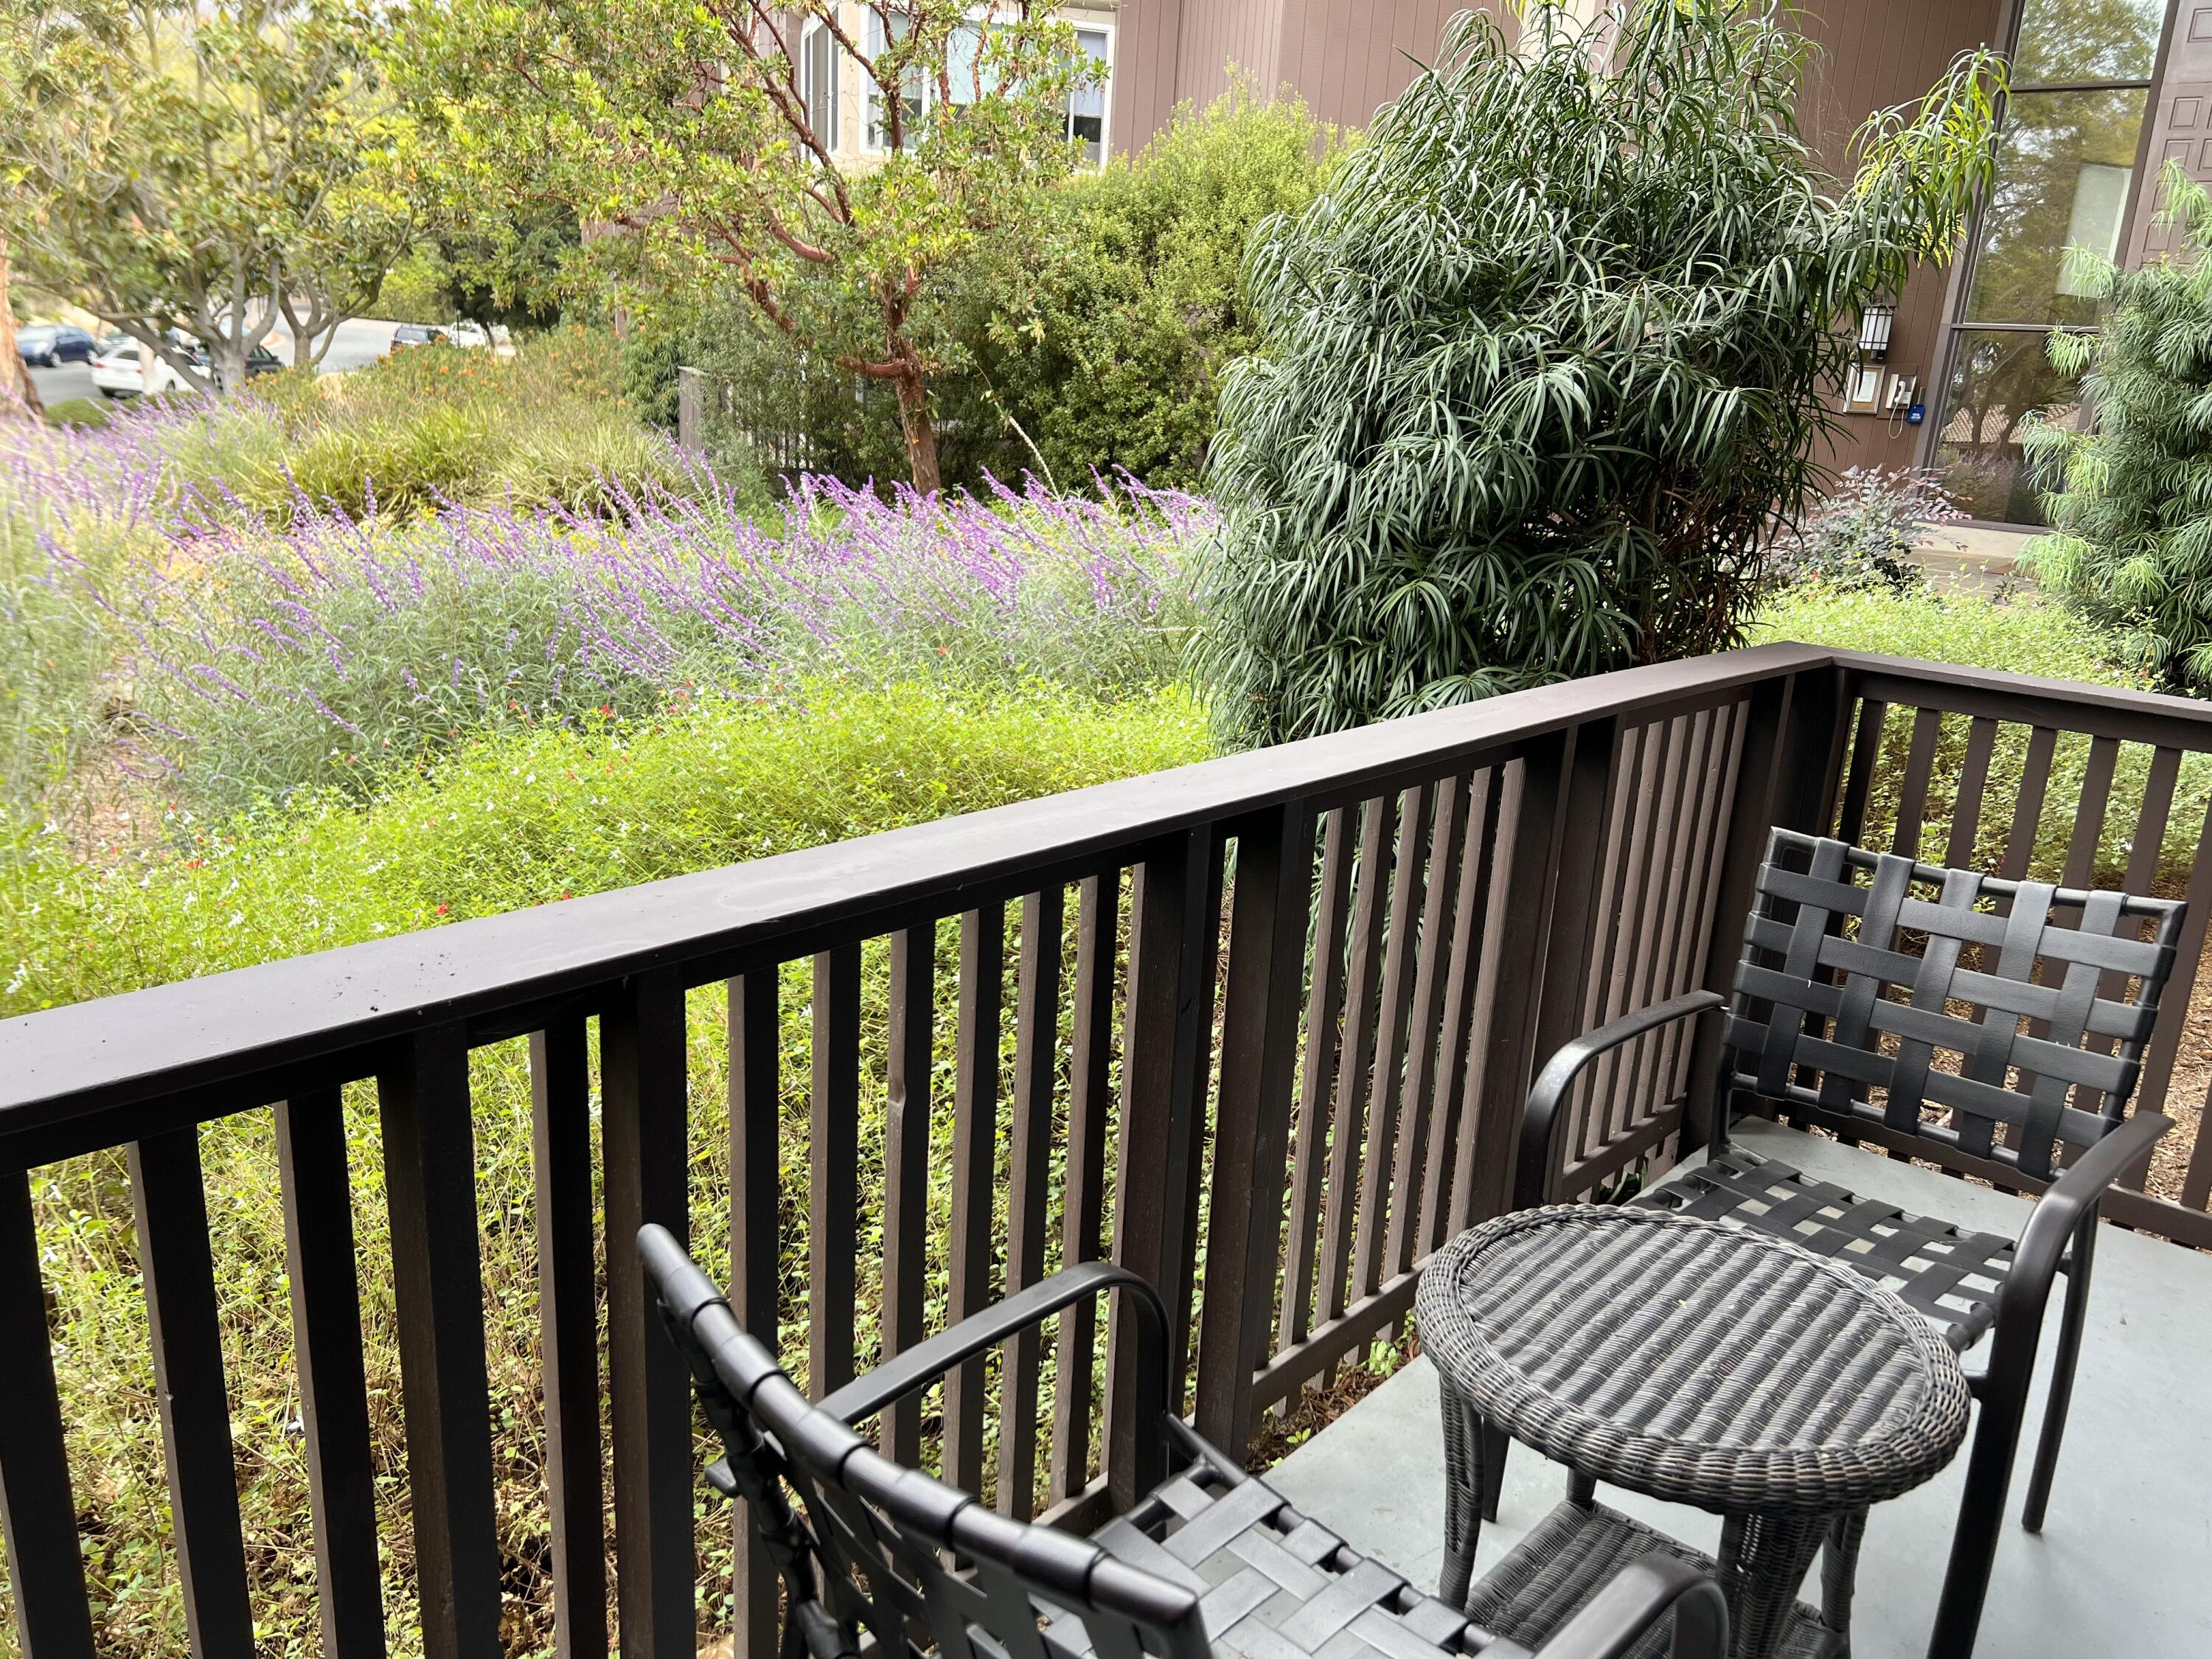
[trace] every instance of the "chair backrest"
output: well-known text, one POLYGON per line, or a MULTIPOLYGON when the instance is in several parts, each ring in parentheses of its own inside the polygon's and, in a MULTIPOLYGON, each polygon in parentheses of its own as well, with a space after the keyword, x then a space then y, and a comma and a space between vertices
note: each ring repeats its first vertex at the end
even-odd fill
POLYGON ((1137 1659, 1146 1651, 1164 1659, 1207 1659, 1211 1650, 1193 1592, 1115 1559, 1083 1537, 994 1514, 969 1494, 881 1456, 839 1418, 809 1403, 763 1346, 739 1327, 726 1301, 665 1230, 645 1228, 639 1245, 665 1320, 690 1363, 702 1401, 726 1450, 731 1488, 744 1498, 788 1593, 784 1659, 794 1659, 799 1638, 815 1659, 858 1654, 866 1635, 892 1656, 933 1649, 944 1659, 1137 1659))
POLYGON ((1746 1092, 1778 1104, 1791 1120, 1937 1142, 1959 1156, 2042 1180, 2051 1179, 2059 1146, 2093 1145, 2124 1115, 2172 965, 2185 908, 2180 902, 2110 890, 2081 890, 1941 867, 1777 828, 1758 878, 1726 1030, 1722 1085, 1726 1099, 1746 1092))

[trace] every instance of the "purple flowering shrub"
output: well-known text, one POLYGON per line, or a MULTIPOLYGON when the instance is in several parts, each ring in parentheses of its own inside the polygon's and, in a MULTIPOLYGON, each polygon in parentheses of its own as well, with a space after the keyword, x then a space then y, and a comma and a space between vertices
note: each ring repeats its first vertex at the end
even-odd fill
POLYGON ((988 498, 878 496, 823 478, 800 479, 776 529, 757 523, 716 476, 701 466, 679 492, 610 484, 611 515, 449 504, 428 519, 311 514, 282 533, 252 525, 206 520, 106 593, 133 670, 132 763, 199 810, 224 811, 325 785, 373 793, 395 769, 412 771, 487 727, 639 718, 706 695, 769 698, 799 681, 836 677, 876 685, 916 678, 1012 684, 1039 679, 1109 697, 1174 678, 1190 617, 1181 580, 1182 544, 1212 521, 1206 503, 1121 480, 1085 499, 999 486, 988 498))

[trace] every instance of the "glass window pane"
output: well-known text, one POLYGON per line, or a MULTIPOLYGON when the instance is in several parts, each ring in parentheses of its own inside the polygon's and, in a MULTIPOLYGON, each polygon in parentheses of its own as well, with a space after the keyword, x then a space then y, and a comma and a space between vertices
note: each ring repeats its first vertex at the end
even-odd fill
POLYGON ((2052 367, 2045 352, 2046 334, 1963 330, 1957 336, 1954 365, 1939 425, 1935 462, 1960 508, 1978 520, 2032 525, 2045 523, 2036 489, 2027 473, 2019 439, 2023 417, 2034 411, 2059 424, 2072 424, 2080 418, 2080 380, 2052 367))
POLYGON ((2152 75, 2165 9, 2163 0, 2026 0, 2014 58, 2014 81, 2016 85, 2118 80, 2148 80, 2152 75))
POLYGON ((1079 47, 1095 66, 1098 79, 1070 93, 1068 135, 1083 144, 1086 161, 1096 166, 1103 161, 1107 91, 1108 39, 1103 31, 1079 29, 1075 33, 1079 47))
POLYGON ((802 71, 807 121, 823 146, 833 152, 838 146, 837 46, 827 29, 817 24, 811 28, 802 45, 802 71))
POLYGON ((2087 273, 2081 262, 2066 256, 2069 245, 2112 258, 2128 198, 2147 94, 2138 89, 2020 94, 2012 99, 1998 146, 1997 176, 1983 216, 1980 246, 1963 318, 1967 321, 2084 324, 2095 321, 2096 304, 2085 293, 2087 273))

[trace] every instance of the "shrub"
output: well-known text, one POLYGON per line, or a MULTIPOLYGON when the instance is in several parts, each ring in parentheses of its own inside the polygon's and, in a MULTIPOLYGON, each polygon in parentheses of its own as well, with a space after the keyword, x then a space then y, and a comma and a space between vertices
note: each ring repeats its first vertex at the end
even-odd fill
POLYGON ((1782 585, 1813 583, 1843 592, 1881 589, 1901 594, 1924 586, 1924 573, 1906 556, 1917 546, 1940 534, 1932 526, 1965 520, 1935 474, 1911 469, 1848 469, 1791 538, 1777 544, 1771 574, 1782 585))
POLYGON ((2203 256, 2212 241, 2212 195, 2170 164, 2164 182, 2167 216, 2183 233, 2179 254, 2127 273, 2087 257, 2078 260, 2108 309, 2100 334, 2053 334, 2047 348, 2055 364, 2069 374, 2084 372, 2082 402, 2097 411, 2094 430, 2079 433, 2038 421, 2027 425, 2025 445, 2039 479, 2052 489, 2045 500, 2053 532, 2029 542, 2022 561, 2044 586, 2095 627, 2113 633, 2128 659, 2171 691, 2212 695, 2212 264, 2203 256))
POLYGON ((1807 51, 1786 10, 1698 3, 1632 8, 1602 48, 1553 9, 1532 10, 1516 46, 1478 11, 1455 19, 1437 65, 1419 74, 1310 208, 1261 228, 1246 267, 1261 344, 1228 376, 1212 477, 1226 526, 1202 568, 1208 623, 1198 659, 1224 740, 1267 742, 1735 642, 1756 599, 1773 525, 1798 516, 1857 308, 1924 257, 1947 257, 1986 160, 1996 58, 1963 58, 1917 111, 1878 115, 1859 135, 1857 179, 1834 200, 1795 127, 1807 51))
POLYGON ((1093 471, 1125 468, 1157 486, 1195 487, 1214 431, 1220 379, 1228 363, 1256 343, 1238 270, 1252 229, 1272 215, 1299 212, 1316 194, 1340 155, 1336 137, 1296 100, 1263 101, 1241 85, 1200 112, 1187 106, 1134 157, 1119 157, 1058 187, 1037 247, 988 252, 976 275, 978 311, 969 342, 984 390, 998 401, 986 416, 994 428, 1008 416, 1027 436, 1004 434, 1007 465, 1042 465, 1060 483, 1073 485, 1093 471))
POLYGON ((486 727, 647 713, 703 689, 769 694, 811 674, 830 673, 878 684, 922 674, 971 684, 1017 685, 1035 678, 1109 699, 1172 679, 1185 630, 1178 549, 1206 513, 1201 503, 1132 486, 1089 502, 1030 492, 921 500, 902 489, 891 501, 825 480, 804 480, 780 535, 755 523, 735 493, 702 470, 687 497, 613 486, 619 516, 601 520, 551 510, 451 507, 416 523, 306 516, 285 536, 226 527, 190 544, 178 559, 139 566, 112 601, 129 629, 138 688, 139 751, 196 810, 224 813, 270 795, 331 785, 366 795, 486 727))

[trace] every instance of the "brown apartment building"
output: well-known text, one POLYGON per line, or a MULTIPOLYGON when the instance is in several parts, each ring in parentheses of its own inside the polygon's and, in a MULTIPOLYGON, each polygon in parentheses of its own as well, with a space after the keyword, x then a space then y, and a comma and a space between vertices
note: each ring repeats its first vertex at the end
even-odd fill
MULTIPOLYGON (((2019 465, 2018 423, 2032 410, 2069 419, 2078 414, 2075 388, 2050 367, 2042 346, 2051 329, 2094 318, 2075 246, 2138 261, 2163 251, 2154 213, 2158 173, 2167 160, 2212 180, 2212 0, 1807 0, 1805 29, 1823 46, 1802 121, 1809 138, 1838 165, 1850 135, 1870 111, 1919 96, 1957 52, 1986 42, 2010 46, 2015 69, 1996 184, 1975 227, 1968 256, 1948 271, 1923 270, 1898 295, 1886 343, 1838 397, 1846 434, 1838 464, 1942 465, 1963 506, 1984 521, 2034 522, 2037 507, 2019 465)), ((1139 148, 1182 100, 1208 101, 1241 72, 1259 88, 1293 88, 1325 121, 1364 126, 1436 51, 1454 0, 1076 0, 1111 63, 1102 145, 1116 152, 1139 148)))

